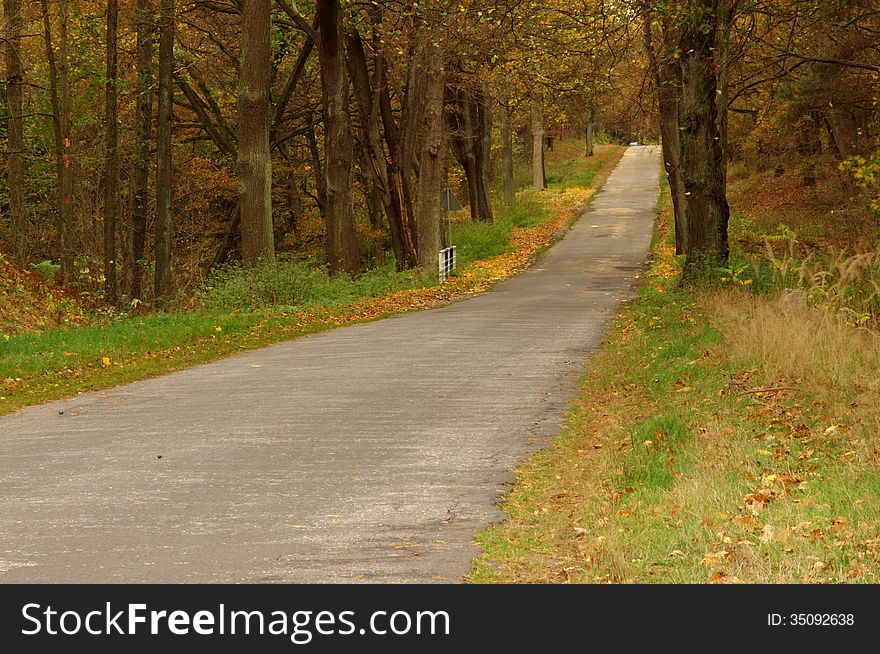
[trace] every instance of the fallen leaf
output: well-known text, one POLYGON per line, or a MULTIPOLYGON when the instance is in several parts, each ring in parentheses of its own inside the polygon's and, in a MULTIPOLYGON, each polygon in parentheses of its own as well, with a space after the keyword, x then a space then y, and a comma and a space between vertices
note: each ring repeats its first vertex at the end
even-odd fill
POLYGON ((705 554, 701 562, 711 569, 715 570, 724 566, 733 558, 730 552, 726 550, 719 550, 721 551, 714 552, 710 551, 705 554))

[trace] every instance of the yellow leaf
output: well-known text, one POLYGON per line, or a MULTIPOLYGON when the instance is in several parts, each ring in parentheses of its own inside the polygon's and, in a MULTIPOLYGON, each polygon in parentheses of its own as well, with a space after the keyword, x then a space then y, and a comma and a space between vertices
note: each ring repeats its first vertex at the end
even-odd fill
POLYGON ((102 358, 102 364, 105 368, 106 367, 111 365, 111 360, 109 357, 105 356, 103 357, 102 358))

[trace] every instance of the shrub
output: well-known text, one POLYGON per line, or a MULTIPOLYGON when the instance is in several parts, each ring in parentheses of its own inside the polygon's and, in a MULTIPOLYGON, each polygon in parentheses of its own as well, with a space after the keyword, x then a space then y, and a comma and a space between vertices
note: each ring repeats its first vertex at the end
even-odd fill
POLYGON ((355 279, 342 275, 333 278, 329 277, 325 269, 307 260, 280 260, 272 264, 256 268, 230 267, 214 272, 195 293, 207 309, 255 310, 273 307, 300 308, 319 305, 331 307, 354 301, 372 298, 390 292, 427 285, 427 279, 417 271, 397 272, 391 264, 368 272, 355 279))

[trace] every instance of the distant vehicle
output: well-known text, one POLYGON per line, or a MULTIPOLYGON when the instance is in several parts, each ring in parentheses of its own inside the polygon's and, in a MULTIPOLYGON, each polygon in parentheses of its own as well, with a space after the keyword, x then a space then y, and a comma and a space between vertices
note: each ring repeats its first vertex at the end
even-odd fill
POLYGON ((630 146, 637 146, 641 144, 637 141, 634 141, 629 143, 630 146))

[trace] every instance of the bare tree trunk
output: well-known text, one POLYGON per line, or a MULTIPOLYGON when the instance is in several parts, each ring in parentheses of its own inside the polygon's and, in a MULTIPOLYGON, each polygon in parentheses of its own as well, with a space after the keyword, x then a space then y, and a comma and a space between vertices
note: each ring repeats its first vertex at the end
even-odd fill
POLYGON ((60 0, 60 53, 58 69, 59 75, 59 103, 61 140, 60 147, 62 164, 59 184, 60 192, 59 227, 61 262, 61 271, 64 278, 70 278, 73 272, 74 253, 72 241, 73 219, 73 159, 71 105, 69 74, 69 39, 68 34, 69 0, 60 0))
POLYGON ((719 0, 689 0, 687 4, 691 20, 685 21, 680 40, 682 93, 679 110, 680 151, 682 179, 688 202, 687 206, 688 224, 685 276, 699 275, 703 267, 725 265, 729 254, 727 231, 729 209, 724 188, 723 151, 717 121, 717 70, 715 52, 719 0))
POLYGON ((324 110, 326 198, 327 256, 331 274, 347 273, 353 275, 360 270, 352 210, 351 182, 353 154, 348 111, 348 85, 346 77, 342 21, 342 12, 339 0, 318 0, 317 5, 320 39, 319 49, 321 64, 322 97, 324 110))
POLYGON ((105 97, 106 147, 105 157, 104 230, 104 251, 105 297, 110 304, 117 304, 117 263, 116 249, 118 202, 118 139, 117 110, 117 56, 118 0, 107 0, 106 66, 105 97))
MULTIPOLYGON (((686 251, 687 243, 687 204, 682 177, 680 154, 680 136, 678 126, 678 100, 679 99, 660 98, 660 123, 661 143, 664 160, 664 166, 670 188, 674 214, 676 254, 682 254, 686 251)), ((671 90, 661 90, 660 94, 670 94, 671 90)))
POLYGON ((147 219, 149 208, 149 173, 151 146, 153 40, 153 9, 149 0, 137 0, 137 91, 135 141, 134 147, 135 153, 132 176, 132 194, 130 246, 131 252, 129 293, 132 299, 141 300, 143 293, 143 275, 145 267, 145 251, 147 219))
POLYGON ((241 227, 243 258, 246 264, 252 266, 275 262, 272 205, 272 174, 270 144, 270 132, 272 117, 272 108, 269 94, 272 74, 270 34, 271 28, 271 0, 246 0, 243 7, 242 46, 238 96, 238 163, 241 215, 241 227))
POLYGON ((718 4, 718 27, 716 37, 715 53, 718 61, 717 65, 718 87, 716 95, 717 123, 722 154, 722 171, 725 195, 727 182, 727 169, 729 160, 728 145, 728 118, 730 67, 730 35, 735 15, 735 6, 736 0, 720 0, 718 4))
POLYGON ((418 240, 419 266, 426 272, 436 271, 438 250, 441 242, 440 198, 444 177, 445 142, 444 119, 444 101, 445 71, 443 67, 443 54, 438 35, 428 34, 421 76, 424 86, 424 102, 420 132, 422 139, 419 154, 418 204, 417 212, 418 220, 417 230, 418 240))
POLYGON ((44 34, 44 41, 49 72, 50 95, 52 111, 52 125, 56 172, 56 198, 59 228, 59 246, 63 246, 65 235, 61 228, 63 197, 63 187, 62 180, 65 175, 64 146, 63 147, 61 120, 62 110, 59 95, 59 79, 58 68, 54 51, 49 10, 47 0, 41 0, 41 6, 44 34))
POLYGON ((502 104, 501 115, 501 140, 502 162, 503 197, 506 205, 511 205, 515 200, 515 187, 513 157, 513 135, 510 120, 510 108, 506 101, 502 104))
POLYGON ((534 100, 532 107, 532 119, 531 123, 533 147, 532 167, 533 177, 533 187, 538 190, 542 190, 547 188, 545 169, 544 146, 543 108, 540 100, 534 100))
POLYGON ((322 219, 326 222, 326 178, 317 139, 314 121, 310 115, 309 122, 309 126, 305 134, 308 146, 317 195, 316 204, 322 219))
POLYGON ((489 107, 489 97, 487 85, 484 83, 474 96, 471 103, 472 122, 474 127, 473 142, 475 161, 477 200, 477 215, 479 220, 491 223, 494 219, 489 192, 491 157, 491 113, 489 107))
POLYGON ((403 267, 414 267, 418 263, 416 230, 411 197, 409 190, 409 167, 404 164, 404 152, 399 128, 393 114, 387 77, 386 75, 380 89, 380 110, 388 152, 388 162, 386 168, 387 178, 395 215, 399 216, 400 227, 399 236, 403 263, 403 267))
POLYGON ((489 83, 484 80, 481 86, 481 104, 480 102, 483 135, 483 139, 481 144, 482 148, 484 163, 483 168, 483 185, 486 190, 487 198, 490 198, 488 191, 492 182, 495 180, 495 167, 492 155, 492 145, 494 113, 492 107, 492 96, 490 90, 489 83))
POLYGON ((468 194, 471 219, 489 222, 493 221, 493 216, 489 197, 488 160, 486 132, 489 128, 486 122, 487 113, 483 105, 487 99, 482 94, 482 90, 476 92, 466 88, 457 88, 450 91, 450 101, 456 106, 456 111, 447 113, 450 135, 450 143, 456 157, 464 171, 468 187, 468 194))
POLYGON ((347 37, 347 47, 349 66, 364 139, 365 168, 372 182, 372 188, 380 200, 390 228, 392 245, 398 270, 416 266, 416 253, 408 218, 404 214, 407 210, 407 205, 395 191, 403 186, 398 183, 400 176, 399 167, 387 164, 380 126, 381 93, 385 86, 384 73, 385 69, 383 57, 377 53, 374 59, 372 80, 369 74, 362 40, 355 30, 347 37))
POLYGON ((25 187, 26 179, 26 165, 24 155, 23 110, 23 68, 21 58, 22 13, 20 0, 4 0, 6 77, 5 85, 7 109, 7 169, 11 223, 11 239, 14 256, 22 265, 26 258, 26 220, 27 212, 25 187))
POLYGON ((594 127, 595 107, 590 106, 587 111, 587 122, 585 130, 585 137, 586 143, 585 154, 589 157, 594 156, 594 127))
POLYGON ((174 0, 161 0, 160 8, 157 131, 156 213, 155 255, 156 259, 154 286, 155 297, 160 306, 166 303, 171 291, 171 234, 172 212, 172 163, 171 140, 172 117, 175 15, 174 0))
POLYGON ((366 151, 368 147, 364 144, 360 144, 356 149, 358 156, 359 171, 358 180, 361 185, 371 227, 374 230, 380 230, 384 227, 383 195, 381 191, 377 186, 371 176, 369 170, 371 165, 366 151))
POLYGON ((652 21, 647 11, 643 16, 644 39, 658 101, 662 153, 673 204, 676 254, 685 254, 687 247, 687 197, 684 190, 680 160, 679 105, 681 94, 678 65, 668 54, 673 48, 672 32, 666 24, 662 23, 663 60, 658 56, 651 27, 652 21))

